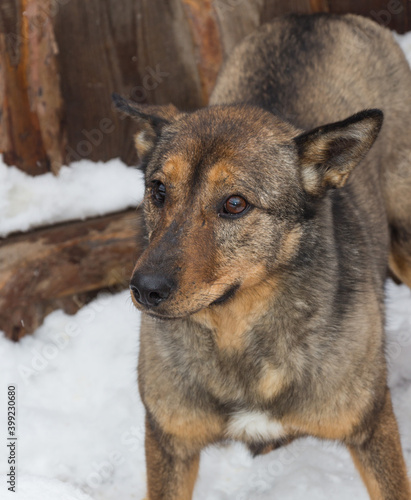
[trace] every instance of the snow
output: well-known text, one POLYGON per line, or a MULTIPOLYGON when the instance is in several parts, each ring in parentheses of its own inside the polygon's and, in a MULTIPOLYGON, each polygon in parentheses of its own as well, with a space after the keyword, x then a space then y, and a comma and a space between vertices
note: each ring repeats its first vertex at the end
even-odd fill
POLYGON ((407 34, 400 35, 394 32, 394 37, 397 42, 403 50, 410 65, 411 67, 411 32, 405 33, 407 34))
MULTIPOLYGON (((33 335, 25 337, 17 345, 0 334, 0 431, 6 428, 6 394, 8 385, 14 384, 17 388, 18 428, 18 468, 17 493, 7 493, 6 477, 7 465, 6 441, 3 433, 0 455, 0 497, 21 500, 93 500, 143 499, 145 495, 144 410, 137 391, 136 370, 138 351, 139 316, 126 291, 115 295, 102 295, 71 317, 59 310, 51 313, 33 335)), ((237 443, 211 447, 203 451, 193 500, 267 500, 275 497, 284 500, 367 500, 368 496, 346 449, 333 442, 323 442, 311 438, 299 440, 270 454, 252 459, 243 446, 237 443)), ((136 170, 125 166, 118 160, 96 164, 84 160, 62 170, 57 179, 50 174, 31 178, 18 170, 0 163, 0 236, 52 223, 104 214, 137 205, 143 196, 142 175, 136 170)), ((411 465, 411 291, 404 286, 397 287, 390 281, 387 286, 387 314, 389 378, 405 456, 410 471, 411 465)), ((411 33, 397 38, 411 60, 411 33)))
POLYGON ((29 475, 22 478, 19 482, 18 499, 23 500, 92 500, 92 498, 83 492, 67 483, 54 479, 44 478, 36 476, 29 476, 29 475))
POLYGON ((0 156, 0 237, 4 237, 15 231, 25 231, 37 227, 60 222, 102 215, 131 207, 136 207, 142 199, 144 191, 142 174, 138 169, 128 167, 117 158, 106 163, 101 162, 95 163, 88 160, 82 160, 73 164, 69 167, 62 167, 58 176, 48 173, 34 177, 28 175, 15 167, 9 167, 3 163, 0 156))
MULTIPOLYGON (((5 480, 6 462, 5 443, 0 455, 0 497, 21 500, 87 500, 143 499, 145 494, 144 427, 144 410, 137 391, 136 372, 138 352, 139 313, 133 306, 128 291, 113 295, 102 295, 71 317, 60 310, 53 312, 33 335, 25 337, 17 344, 0 335, 0 409, 6 408, 6 386, 13 384, 17 386, 18 430, 18 494, 7 493, 5 480)), ((367 500, 368 496, 345 448, 333 442, 322 442, 311 438, 299 440, 270 454, 253 459, 245 448, 239 443, 209 447, 202 454, 198 481, 195 489, 194 500, 267 500, 275 497, 284 500, 367 500)), ((399 287, 388 282, 388 339, 387 352, 390 368, 390 380, 395 412, 399 422, 406 460, 411 471, 411 291, 403 285, 399 287)), ((6 411, 0 410, 0 430, 5 428, 6 411)))

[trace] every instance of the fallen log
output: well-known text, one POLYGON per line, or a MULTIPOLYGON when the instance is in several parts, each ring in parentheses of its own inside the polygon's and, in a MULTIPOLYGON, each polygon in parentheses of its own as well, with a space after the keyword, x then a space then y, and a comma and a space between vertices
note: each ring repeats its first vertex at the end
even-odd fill
POLYGON ((135 261, 141 249, 138 244, 141 234, 140 218, 134 209, 116 214, 83 221, 71 222, 8 237, 0 242, 0 330, 4 331, 7 337, 17 340, 24 335, 31 332, 40 325, 46 314, 60 307, 72 313, 87 301, 87 294, 109 287, 126 286, 135 261))

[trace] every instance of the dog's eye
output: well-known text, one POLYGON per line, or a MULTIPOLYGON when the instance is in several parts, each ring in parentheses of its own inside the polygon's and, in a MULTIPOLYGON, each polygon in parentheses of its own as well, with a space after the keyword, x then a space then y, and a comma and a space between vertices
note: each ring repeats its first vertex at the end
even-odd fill
POLYGON ((235 195, 228 198, 225 202, 219 215, 235 216, 239 215, 245 212, 250 206, 246 200, 242 196, 235 195))
POLYGON ((151 192, 152 199, 155 205, 159 207, 161 207, 164 205, 166 193, 166 188, 164 184, 159 181, 154 181, 153 184, 151 192))

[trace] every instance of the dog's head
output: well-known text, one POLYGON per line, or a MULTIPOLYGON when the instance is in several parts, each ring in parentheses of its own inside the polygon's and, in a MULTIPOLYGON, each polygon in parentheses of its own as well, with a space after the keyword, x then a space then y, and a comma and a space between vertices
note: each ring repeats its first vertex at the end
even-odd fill
POLYGON ((325 198, 329 189, 342 187, 356 164, 365 156, 378 134, 382 121, 382 113, 377 110, 364 111, 345 120, 304 133, 270 113, 259 108, 248 106, 213 106, 191 113, 182 113, 172 106, 139 105, 115 95, 114 100, 118 109, 132 116, 140 122, 141 130, 136 137, 136 146, 145 175, 144 215, 150 243, 137 261, 130 283, 133 300, 138 308, 160 318, 184 317, 204 309, 221 305, 243 290, 257 290, 275 277, 278 269, 285 266, 301 244, 302 225, 307 216, 308 205, 325 198))

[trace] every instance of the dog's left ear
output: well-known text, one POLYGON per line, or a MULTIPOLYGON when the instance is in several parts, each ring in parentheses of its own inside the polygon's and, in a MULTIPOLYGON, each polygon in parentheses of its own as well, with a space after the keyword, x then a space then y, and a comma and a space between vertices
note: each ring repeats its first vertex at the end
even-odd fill
POLYGON ((140 126, 140 130, 135 137, 135 143, 138 155, 141 160, 153 149, 161 133, 163 127, 175 120, 180 113, 178 109, 173 104, 162 105, 139 104, 125 98, 113 92, 112 97, 114 105, 118 110, 130 116, 138 122, 140 126))
POLYGON ((373 109, 360 112, 342 121, 322 126, 298 136, 294 139, 297 148, 300 170, 304 189, 310 194, 318 196, 324 194, 326 189, 343 187, 353 169, 365 156, 373 144, 377 137, 383 122, 383 112, 377 109, 373 109))

